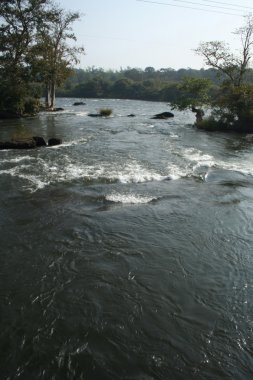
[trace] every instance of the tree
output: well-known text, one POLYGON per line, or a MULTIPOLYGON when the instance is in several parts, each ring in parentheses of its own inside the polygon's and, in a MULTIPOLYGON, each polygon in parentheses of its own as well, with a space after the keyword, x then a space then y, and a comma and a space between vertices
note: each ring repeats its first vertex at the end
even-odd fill
MULTIPOLYGON (((215 41, 201 43, 195 52, 204 57, 205 64, 216 71, 221 80, 220 85, 214 96, 208 99, 197 96, 202 92, 196 94, 191 92, 192 96, 188 97, 188 102, 185 102, 185 96, 186 92, 184 83, 181 87, 183 94, 179 97, 175 103, 175 107, 183 109, 191 107, 194 111, 194 101, 200 100, 199 106, 208 105, 212 106, 212 113, 211 118, 212 124, 220 127, 241 130, 250 129, 249 122, 253 123, 253 88, 252 84, 246 83, 247 75, 251 58, 253 43, 253 15, 248 15, 245 19, 245 24, 234 33, 241 39, 241 51, 239 56, 231 52, 229 47, 225 42, 215 41)), ((200 118, 197 123, 201 123, 200 118)))
POLYGON ((40 24, 37 33, 37 43, 33 50, 34 52, 35 58, 34 62, 36 69, 45 85, 46 89, 46 107, 53 110, 55 106, 55 94, 56 86, 61 86, 71 74, 73 64, 77 64, 79 62, 78 55, 83 53, 84 51, 83 47, 70 46, 68 41, 76 41, 76 38, 72 31, 72 24, 81 17, 78 12, 66 12, 62 9, 55 6, 50 11, 47 18, 40 24))
POLYGON ((57 85, 61 85, 71 73, 72 65, 78 62, 77 55, 83 52, 83 48, 70 46, 67 42, 77 40, 71 29, 73 22, 80 18, 79 13, 66 12, 57 6, 50 0, 0 0, 0 111, 2 114, 7 112, 16 115, 22 115, 28 113, 33 113, 39 110, 39 95, 37 83, 43 83, 47 86, 48 99, 47 104, 50 108, 54 108, 55 104, 55 89, 57 85))
POLYGON ((31 52, 31 47, 33 46, 36 32, 36 26, 38 21, 43 13, 47 3, 47 0, 1 0, 0 5, 1 24, 0 25, 0 107, 1 111, 12 112, 18 114, 23 114, 26 110, 26 105, 29 101, 29 94, 33 94, 30 85, 30 74, 31 68, 29 62, 29 56, 31 52))
POLYGON ((210 104, 211 99, 209 93, 210 88, 211 84, 210 80, 206 78, 194 78, 186 77, 176 86, 180 94, 178 97, 171 102, 172 108, 182 110, 189 109, 196 114, 196 122, 198 123, 202 121, 204 114, 202 107, 210 104))

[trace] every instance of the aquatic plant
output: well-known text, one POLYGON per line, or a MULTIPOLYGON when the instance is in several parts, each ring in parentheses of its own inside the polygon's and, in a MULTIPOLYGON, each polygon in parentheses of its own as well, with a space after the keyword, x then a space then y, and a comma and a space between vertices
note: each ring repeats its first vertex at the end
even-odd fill
POLYGON ((104 108, 99 110, 99 115, 105 117, 109 117, 112 113, 112 109, 108 108, 104 108))

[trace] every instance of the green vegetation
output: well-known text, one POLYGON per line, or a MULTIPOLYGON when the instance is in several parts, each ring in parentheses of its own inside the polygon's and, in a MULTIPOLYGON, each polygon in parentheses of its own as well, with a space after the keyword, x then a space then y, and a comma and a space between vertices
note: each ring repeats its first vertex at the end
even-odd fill
POLYGON ((104 109, 100 109, 99 114, 100 116, 105 117, 109 117, 112 113, 112 109, 108 108, 102 108, 104 109))
POLYGON ((2 117, 11 115, 16 116, 21 116, 38 112, 39 108, 39 99, 43 88, 47 88, 47 97, 46 106, 53 109, 55 104, 55 90, 56 86, 64 82, 71 72, 72 65, 77 63, 77 55, 83 52, 82 48, 69 47, 66 41, 75 40, 75 36, 71 31, 71 24, 80 17, 78 13, 67 13, 49 0, 1 0, 0 5, 0 13, 1 17, 0 30, 0 113, 2 117))
MULTIPOLYGON (((178 96, 180 91, 177 87, 180 80, 185 77, 204 78, 209 79, 214 87, 218 84, 216 74, 216 70, 212 69, 204 70, 183 69, 175 70, 171 68, 155 70, 154 68, 139 69, 135 68, 128 68, 117 71, 108 70, 106 71, 101 68, 90 67, 85 70, 81 69, 75 69, 72 76, 67 79, 62 87, 56 91, 56 95, 62 97, 85 98, 110 98, 129 99, 172 102, 178 96)), ((252 71, 251 79, 253 84, 253 73, 252 71)))
POLYGON ((246 16, 245 25, 234 33, 239 36, 241 41, 242 47, 240 57, 233 54, 225 43, 218 41, 213 41, 200 44, 196 51, 196 53, 204 57, 206 64, 213 69, 215 69, 220 80, 219 86, 211 90, 210 83, 201 79, 189 78, 183 81, 177 87, 181 94, 172 102, 174 107, 180 110, 189 108, 196 113, 196 124, 200 129, 251 132, 253 131, 253 86, 252 82, 248 80, 250 71, 249 66, 252 52, 253 40, 253 15, 246 16), (201 108, 205 106, 211 108, 211 116, 203 120, 204 111, 201 108))

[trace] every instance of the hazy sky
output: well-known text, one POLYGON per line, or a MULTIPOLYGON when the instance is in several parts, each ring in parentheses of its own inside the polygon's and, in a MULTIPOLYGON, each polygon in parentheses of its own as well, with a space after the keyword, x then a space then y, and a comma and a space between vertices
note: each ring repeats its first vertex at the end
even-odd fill
POLYGON ((84 46, 87 55, 82 57, 80 67, 85 68, 89 66, 102 67, 106 69, 115 69, 126 68, 126 66, 144 68, 150 65, 157 69, 164 67, 171 67, 175 69, 191 67, 196 68, 204 67, 203 60, 192 51, 202 41, 220 40, 228 42, 234 50, 239 49, 239 39, 232 32, 244 23, 243 15, 253 12, 253 0, 157 0, 157 2, 147 2, 135 0, 58 0, 59 4, 65 9, 79 11, 82 15, 82 20, 75 23, 74 30, 78 40, 78 44, 84 46), (186 7, 207 9, 207 11, 184 8, 186 7), (235 14, 230 15, 224 13, 235 14))

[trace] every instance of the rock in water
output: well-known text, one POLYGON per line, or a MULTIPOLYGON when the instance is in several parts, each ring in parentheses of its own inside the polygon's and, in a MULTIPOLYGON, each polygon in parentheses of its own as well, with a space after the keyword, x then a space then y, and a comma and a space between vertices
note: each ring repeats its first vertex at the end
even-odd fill
POLYGON ((100 117, 103 115, 97 114, 88 114, 89 117, 100 117))
POLYGON ((48 146, 53 146, 62 144, 62 139, 58 138, 52 138, 48 140, 48 146))
POLYGON ((165 112, 157 114, 153 117, 151 118, 153 119, 167 119, 175 116, 174 115, 174 114, 170 112, 165 112))
POLYGON ((44 138, 38 136, 34 136, 30 138, 19 139, 17 140, 13 140, 2 142, 0 142, 0 150, 7 149, 33 149, 31 148, 46 146, 46 142, 45 142, 44 138))
POLYGON ((72 104, 74 105, 72 106, 76 106, 85 105, 87 104, 83 102, 76 102, 72 104))
POLYGON ((64 109, 60 107, 59 107, 49 110, 46 111, 57 112, 64 111, 64 109))
POLYGON ((7 149, 31 149, 36 147, 36 143, 34 139, 32 138, 28 138, 30 139, 13 140, 4 142, 0 142, 0 150, 7 149))
POLYGON ((44 138, 37 136, 33 136, 33 140, 34 140, 37 147, 45 146, 47 145, 44 139, 44 138))

